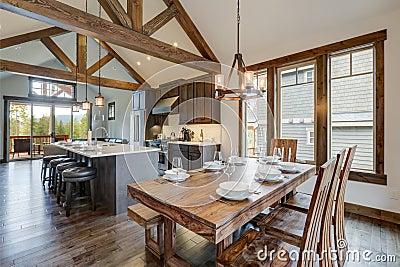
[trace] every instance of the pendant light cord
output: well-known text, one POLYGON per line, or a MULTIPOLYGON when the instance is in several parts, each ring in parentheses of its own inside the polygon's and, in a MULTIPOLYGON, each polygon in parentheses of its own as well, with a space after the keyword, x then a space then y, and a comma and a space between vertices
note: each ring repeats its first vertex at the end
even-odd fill
POLYGON ((240 52, 240 40, 239 42, 240 38, 240 0, 238 0, 237 3, 237 54, 241 53, 240 52))
MULTIPOLYGON (((86 99, 85 99, 87 102, 88 83, 87 70, 87 66, 85 66, 85 77, 86 83, 85 87, 86 91, 86 99)), ((85 65, 87 65, 87 36, 85 36, 86 40, 85 49, 85 58, 86 60, 85 65)), ((85 3, 85 10, 87 14, 88 12, 88 0, 86 0, 85 3)))
MULTIPOLYGON (((99 56, 98 65, 99 70, 98 68, 99 75, 98 80, 99 85, 98 86, 98 92, 100 96, 101 93, 100 91, 101 87, 100 89, 101 85, 100 83, 101 77, 101 66, 100 62, 101 58, 101 49, 100 40, 98 40, 98 52, 99 56)), ((99 17, 101 20, 101 6, 99 1, 99 17)))

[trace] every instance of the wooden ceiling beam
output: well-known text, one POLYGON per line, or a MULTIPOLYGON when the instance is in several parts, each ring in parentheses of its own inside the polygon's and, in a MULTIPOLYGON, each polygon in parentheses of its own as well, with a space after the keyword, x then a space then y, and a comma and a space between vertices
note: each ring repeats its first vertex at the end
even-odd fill
POLYGON ((11 37, 2 39, 0 41, 0 49, 6 48, 12 46, 17 45, 31 41, 37 40, 46 37, 63 34, 69 32, 65 30, 57 27, 52 27, 45 29, 36 31, 23 34, 16 36, 11 37))
POLYGON ((123 66, 130 76, 140 84, 143 84, 145 81, 145 79, 130 66, 118 53, 113 50, 111 46, 109 46, 106 42, 96 39, 94 39, 98 42, 99 42, 102 47, 107 50, 109 54, 110 54, 123 66))
POLYGON ((114 58, 111 54, 108 53, 108 54, 103 57, 102 58, 87 69, 87 73, 89 76, 92 75, 98 70, 104 66, 114 58))
MULTIPOLYGON (((49 78, 68 81, 75 82, 77 79, 79 83, 86 83, 86 76, 81 73, 76 74, 68 71, 49 68, 22 63, 5 60, 0 59, 0 70, 19 74, 26 75, 49 78)), ((134 83, 123 81, 116 80, 102 77, 100 80, 100 85, 104 87, 108 87, 127 90, 136 90, 142 85, 134 83)), ((89 76, 88 75, 87 80, 88 84, 99 85, 99 77, 89 76)))
MULTIPOLYGON (((213 57, 205 58, 173 46, 132 30, 105 20, 55 0, 43 0, 39 1, 31 0, 0 0, 0 8, 4 9, 13 13, 32 18, 67 30, 72 31, 108 42, 155 57, 169 61, 174 63, 183 64, 188 67, 200 70, 206 72, 220 72, 220 64, 205 64, 202 62, 210 62, 213 57)), ((178 17, 182 17, 181 13, 178 17)))
POLYGON ((112 21, 116 24, 129 28, 132 28, 132 23, 131 19, 125 11, 124 9, 118 0, 98 0, 98 1, 112 21))
POLYGON ((132 29, 138 32, 142 32, 143 20, 143 0, 127 0, 127 13, 131 20, 132 25, 132 29))
POLYGON ((77 71, 76 70, 76 66, 72 61, 62 50, 50 37, 44 37, 40 39, 41 41, 48 49, 62 64, 73 72, 77 71))
POLYGON ((143 33, 149 36, 150 36, 166 24, 173 18, 178 14, 178 12, 175 5, 173 4, 152 19, 143 26, 143 33))
POLYGON ((79 34, 77 34, 76 37, 76 53, 77 69, 78 73, 80 73, 85 74, 87 70, 87 36, 79 34))
POLYGON ((179 0, 163 0, 167 6, 175 5, 178 11, 176 18, 178 22, 181 26, 202 56, 210 60, 215 62, 219 62, 218 59, 213 52, 203 37, 186 11, 181 4, 179 0))

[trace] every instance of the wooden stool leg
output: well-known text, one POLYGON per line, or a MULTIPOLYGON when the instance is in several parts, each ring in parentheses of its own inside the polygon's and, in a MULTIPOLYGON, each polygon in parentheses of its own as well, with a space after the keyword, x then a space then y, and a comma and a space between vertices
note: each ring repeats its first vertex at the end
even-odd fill
POLYGON ((95 195, 95 183, 94 179, 91 179, 90 182, 90 190, 92 205, 92 210, 94 211, 96 210, 95 195))
POLYGON ((66 185, 66 216, 69 217, 70 215, 71 204, 72 194, 72 184, 69 182, 67 182, 66 185))
POLYGON ((42 181, 43 187, 45 187, 45 184, 47 172, 47 164, 44 169, 44 173, 42 181))
POLYGON ((62 185, 63 184, 62 179, 62 174, 60 174, 59 177, 58 183, 58 187, 56 192, 57 200, 57 204, 60 204, 61 195, 62 185))

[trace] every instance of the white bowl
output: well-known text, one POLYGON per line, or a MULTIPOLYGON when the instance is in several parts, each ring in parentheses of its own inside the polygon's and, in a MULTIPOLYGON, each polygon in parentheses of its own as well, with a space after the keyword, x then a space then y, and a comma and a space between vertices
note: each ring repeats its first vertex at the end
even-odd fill
POLYGON ((283 173, 279 170, 274 168, 271 168, 268 172, 263 174, 265 179, 267 180, 271 180, 275 179, 281 175, 283 173))
POLYGON ((233 181, 229 182, 224 182, 219 184, 219 187, 225 195, 232 197, 240 197, 246 195, 248 195, 249 189, 249 184, 238 182, 233 181))

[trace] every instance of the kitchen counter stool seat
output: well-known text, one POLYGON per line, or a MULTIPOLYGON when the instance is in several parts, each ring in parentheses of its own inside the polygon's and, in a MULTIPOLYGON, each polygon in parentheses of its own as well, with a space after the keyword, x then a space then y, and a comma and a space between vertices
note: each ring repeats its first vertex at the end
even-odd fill
POLYGON ((47 173, 47 170, 50 166, 50 161, 54 159, 62 158, 66 158, 67 157, 65 154, 62 154, 58 155, 54 155, 44 156, 42 160, 41 175, 41 179, 44 187, 45 182, 48 181, 49 181, 49 177, 46 177, 47 173))
MULTIPOLYGON (((76 162, 76 159, 68 157, 64 157, 62 158, 58 158, 51 160, 49 164, 50 166, 50 175, 48 183, 50 189, 54 188, 56 175, 56 168, 58 164, 68 162, 76 162)), ((43 184, 44 186, 44 183, 43 184)))
POLYGON ((82 162, 65 162, 57 165, 56 170, 55 188, 56 192, 57 200, 57 204, 60 204, 61 192, 63 183, 62 180, 62 172, 65 170, 75 167, 86 167, 86 163, 82 162))
POLYGON ((128 216, 140 225, 145 229, 145 245, 148 250, 159 259, 163 258, 162 257, 162 227, 164 220, 163 216, 159 213, 149 208, 142 204, 138 203, 128 207, 128 216), (152 234, 155 227, 157 232, 156 237, 155 238, 152 234))
MULTIPOLYGON (((64 170, 62 173, 62 180, 66 185, 66 200, 65 204, 66 210, 66 216, 69 217, 71 208, 72 196, 72 184, 78 182, 80 183, 89 181, 90 185, 90 196, 93 212, 96 208, 95 203, 95 180, 97 173, 97 169, 93 167, 75 167, 64 170)), ((75 198, 76 201, 79 198, 75 198)))

